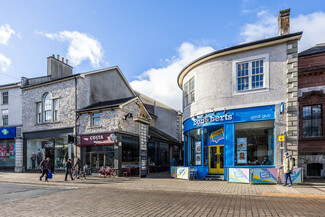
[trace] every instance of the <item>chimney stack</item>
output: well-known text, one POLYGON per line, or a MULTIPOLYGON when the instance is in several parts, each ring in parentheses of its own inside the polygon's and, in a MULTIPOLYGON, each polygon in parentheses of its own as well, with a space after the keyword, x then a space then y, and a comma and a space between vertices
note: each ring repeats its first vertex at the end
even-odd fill
POLYGON ((72 74, 72 69, 73 69, 69 64, 68 66, 68 61, 66 58, 66 63, 64 63, 64 57, 62 57, 62 61, 60 61, 60 54, 59 56, 58 54, 56 59, 54 53, 53 55, 47 58, 47 75, 51 77, 52 80, 64 77, 71 76, 72 74))
POLYGON ((279 32, 279 36, 287 34, 291 33, 290 32, 290 9, 286 9, 279 12, 278 20, 279 32))
POLYGON ((66 59, 66 63, 68 66, 68 59, 66 59))

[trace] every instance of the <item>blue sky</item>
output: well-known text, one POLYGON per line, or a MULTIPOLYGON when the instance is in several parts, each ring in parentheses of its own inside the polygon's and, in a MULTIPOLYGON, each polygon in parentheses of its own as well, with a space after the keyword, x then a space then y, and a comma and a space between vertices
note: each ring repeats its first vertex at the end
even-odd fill
POLYGON ((131 84, 135 89, 172 107, 181 110, 181 92, 177 85, 176 79, 179 72, 187 63, 200 56, 213 51, 241 43, 260 39, 277 35, 277 17, 279 10, 291 8, 291 32, 305 31, 299 46, 300 52, 318 43, 325 42, 325 3, 321 1, 288 1, 247 0, 237 1, 195 1, 191 0, 137 1, 42 1, 12 1, 1 1, 0 17, 0 85, 20 81, 20 76, 31 77, 46 76, 46 58, 54 53, 69 59, 69 63, 74 67, 74 73, 80 73, 117 65, 131 84))

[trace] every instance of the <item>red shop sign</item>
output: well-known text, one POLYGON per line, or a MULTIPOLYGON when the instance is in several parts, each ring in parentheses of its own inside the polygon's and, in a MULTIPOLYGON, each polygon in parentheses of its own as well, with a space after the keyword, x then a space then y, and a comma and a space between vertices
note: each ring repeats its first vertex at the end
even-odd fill
POLYGON ((80 145, 83 146, 89 146, 106 145, 112 145, 116 144, 116 135, 114 134, 96 134, 92 135, 88 135, 82 136, 81 137, 80 145), (112 140, 114 139, 115 141, 112 140))

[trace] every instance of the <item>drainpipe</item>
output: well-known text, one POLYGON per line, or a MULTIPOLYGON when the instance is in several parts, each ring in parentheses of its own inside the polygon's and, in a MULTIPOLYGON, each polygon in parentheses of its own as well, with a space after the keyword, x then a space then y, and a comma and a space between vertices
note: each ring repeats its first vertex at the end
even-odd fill
POLYGON ((78 133, 77 128, 77 126, 79 115, 77 112, 77 78, 76 76, 74 77, 75 83, 75 119, 74 134, 74 143, 76 152, 75 156, 78 156, 77 138, 78 133))

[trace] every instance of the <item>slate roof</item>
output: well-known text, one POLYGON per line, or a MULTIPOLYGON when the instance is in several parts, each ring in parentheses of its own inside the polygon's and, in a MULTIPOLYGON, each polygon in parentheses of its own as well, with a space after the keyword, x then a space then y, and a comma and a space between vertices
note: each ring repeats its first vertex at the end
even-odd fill
POLYGON ((98 102, 85 107, 79 110, 78 112, 94 110, 98 109, 111 108, 117 107, 122 104, 131 100, 132 99, 137 98, 135 97, 127 97, 129 98, 125 98, 113 100, 101 102, 98 102))
POLYGON ((325 42, 324 44, 318 45, 315 46, 299 53, 298 56, 300 57, 312 55, 321 53, 325 53, 325 42))

